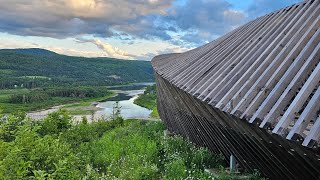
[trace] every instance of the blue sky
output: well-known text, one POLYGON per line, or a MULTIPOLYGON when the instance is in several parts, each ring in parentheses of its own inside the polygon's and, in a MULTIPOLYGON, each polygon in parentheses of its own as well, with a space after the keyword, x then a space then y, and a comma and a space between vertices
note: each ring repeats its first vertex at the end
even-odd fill
POLYGON ((209 42, 231 30, 259 16, 301 1, 302 0, 27 0, 0 0, 0 48, 28 48, 35 47, 48 49, 62 54, 91 57, 104 56, 126 59, 150 60, 153 56, 164 53, 182 52, 209 42))

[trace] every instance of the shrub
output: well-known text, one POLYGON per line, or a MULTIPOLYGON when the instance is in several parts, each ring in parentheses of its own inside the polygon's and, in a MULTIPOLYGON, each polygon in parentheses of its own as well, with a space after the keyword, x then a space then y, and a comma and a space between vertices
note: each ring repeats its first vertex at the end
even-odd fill
POLYGON ((94 167, 98 168, 102 172, 108 172, 109 176, 116 177, 121 179, 125 178, 134 179, 153 179, 157 177, 158 170, 156 165, 153 160, 157 158, 157 144, 155 140, 150 138, 145 131, 148 127, 149 124, 142 130, 141 126, 134 128, 134 126, 138 126, 140 122, 132 122, 129 126, 118 128, 106 133, 100 140, 95 142, 91 147, 92 160, 94 167))
POLYGON ((165 165, 165 174, 164 179, 186 179, 187 175, 187 168, 186 168, 184 160, 180 158, 178 158, 169 162, 165 165))
POLYGON ((26 113, 21 113, 18 113, 12 114, 6 117, 7 116, 0 116, 0 139, 7 142, 10 142, 14 140, 19 127, 24 123, 26 115, 25 114, 26 113))
POLYGON ((42 121, 35 122, 25 118, 25 114, 18 114, 0 118, 0 177, 4 179, 115 179, 209 179, 213 178, 204 172, 204 168, 216 167, 219 163, 219 156, 212 155, 207 149, 198 147, 179 136, 168 137, 164 138, 163 135, 164 125, 160 122, 132 120, 128 120, 124 121, 120 116, 110 121, 102 119, 96 122, 88 123, 85 121, 79 124, 71 124, 71 116, 65 111, 59 111, 51 114, 42 121))
POLYGON ((166 177, 171 177, 171 169, 175 168, 175 171, 179 172, 183 177, 188 176, 188 178, 199 179, 197 178, 209 177, 209 175, 204 172, 205 167, 206 168, 218 167, 221 163, 223 159, 221 155, 215 155, 211 154, 207 148, 198 147, 194 144, 184 139, 180 136, 174 136, 172 137, 168 137, 163 139, 162 143, 164 154, 164 164, 166 172, 166 177), (186 171, 183 174, 182 171, 186 171))
POLYGON ((41 125, 41 130, 40 128, 38 132, 43 136, 48 135, 57 135, 62 132, 70 128, 71 127, 72 119, 72 118, 69 113, 65 110, 59 110, 59 111, 49 114, 44 120, 39 122, 39 125, 41 125))
POLYGON ((19 126, 14 140, 10 142, 1 142, 0 145, 1 154, 0 165, 0 177, 7 179, 24 179, 28 177, 37 177, 44 176, 59 179, 81 178, 81 171, 79 171, 79 161, 72 151, 69 145, 60 141, 50 136, 40 137, 36 131, 38 127, 33 125, 30 121, 26 121, 23 125, 19 126))

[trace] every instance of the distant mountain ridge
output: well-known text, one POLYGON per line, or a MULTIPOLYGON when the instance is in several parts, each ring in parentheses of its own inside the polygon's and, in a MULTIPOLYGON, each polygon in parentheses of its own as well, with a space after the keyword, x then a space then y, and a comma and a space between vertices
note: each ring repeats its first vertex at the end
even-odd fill
POLYGON ((60 55, 54 52, 49 50, 38 48, 19 48, 17 49, 0 49, 0 52, 12 52, 24 54, 33 55, 52 56, 55 55, 60 55))
POLYGON ((31 49, 0 49, 0 88, 12 88, 18 86, 29 87, 52 86, 88 85, 101 86, 115 85, 138 82, 150 82, 154 81, 153 70, 150 62, 146 61, 128 60, 123 60, 105 57, 91 58, 69 56, 63 55, 44 49, 33 48, 31 49))

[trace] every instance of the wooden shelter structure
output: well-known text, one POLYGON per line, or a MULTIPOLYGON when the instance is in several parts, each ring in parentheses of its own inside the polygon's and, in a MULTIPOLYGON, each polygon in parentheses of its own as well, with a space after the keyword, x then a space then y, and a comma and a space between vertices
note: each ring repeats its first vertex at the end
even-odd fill
POLYGON ((223 154, 227 160, 231 154, 235 156, 241 167, 247 170, 258 169, 266 176, 272 179, 320 179, 320 82, 320 30, 320 0, 307 0, 260 17, 234 30, 210 43, 181 54, 169 54, 157 56, 151 61, 155 71, 158 94, 158 108, 160 116, 169 130, 185 137, 199 145, 208 147, 212 152, 223 154))

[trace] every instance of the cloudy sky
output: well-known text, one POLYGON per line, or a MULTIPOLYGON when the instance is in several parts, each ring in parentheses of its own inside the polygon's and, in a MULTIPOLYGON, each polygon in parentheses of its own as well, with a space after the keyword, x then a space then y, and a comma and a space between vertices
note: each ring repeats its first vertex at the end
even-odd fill
POLYGON ((157 54, 175 52, 182 52, 209 42, 248 21, 265 14, 301 1, 302 0, 0 0, 0 49, 9 48, 26 48, 35 47, 48 49, 62 54, 91 57, 104 56, 126 59, 132 59, 149 60, 157 54))

